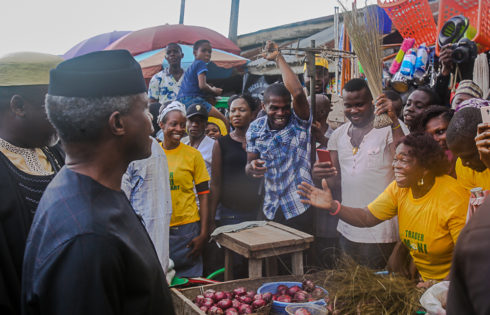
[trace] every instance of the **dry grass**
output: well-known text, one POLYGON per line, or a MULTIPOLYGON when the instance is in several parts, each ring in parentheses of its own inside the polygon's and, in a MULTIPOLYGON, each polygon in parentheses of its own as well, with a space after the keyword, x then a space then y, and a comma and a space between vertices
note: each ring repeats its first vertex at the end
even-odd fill
MULTIPOLYGON (((364 9, 363 11, 358 10, 356 5, 352 5, 352 10, 348 10, 341 0, 337 1, 342 6, 344 23, 347 30, 348 35, 354 50, 363 69, 367 79, 368 86, 374 99, 381 95, 383 90, 382 81, 382 63, 383 53, 381 45, 382 39, 379 29, 377 11, 364 9)), ((380 128, 388 126, 393 123, 387 114, 383 114, 375 117, 374 128, 380 128)))
POLYGON ((343 256, 338 269, 328 271, 324 283, 316 283, 329 291, 329 302, 328 302, 330 314, 362 315, 369 314, 377 315, 384 314, 404 314, 411 315, 422 309, 419 300, 424 290, 416 288, 416 283, 403 277, 392 275, 388 275, 384 276, 375 274, 374 270, 358 265, 350 258, 343 256))

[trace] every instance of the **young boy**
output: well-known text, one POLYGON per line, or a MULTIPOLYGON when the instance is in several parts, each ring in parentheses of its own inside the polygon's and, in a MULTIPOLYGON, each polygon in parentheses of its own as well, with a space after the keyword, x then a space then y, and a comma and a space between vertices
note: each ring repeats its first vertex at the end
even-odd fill
POLYGON ((189 68, 185 71, 183 80, 177 98, 178 101, 184 104, 187 108, 193 104, 201 104, 205 106, 210 116, 213 116, 221 119, 225 117, 208 102, 204 99, 204 95, 208 93, 215 95, 220 95, 224 91, 220 88, 214 87, 208 84, 206 80, 207 64, 210 62, 212 51, 211 43, 207 40, 203 39, 195 42, 193 46, 193 53, 195 57, 195 60, 189 68))

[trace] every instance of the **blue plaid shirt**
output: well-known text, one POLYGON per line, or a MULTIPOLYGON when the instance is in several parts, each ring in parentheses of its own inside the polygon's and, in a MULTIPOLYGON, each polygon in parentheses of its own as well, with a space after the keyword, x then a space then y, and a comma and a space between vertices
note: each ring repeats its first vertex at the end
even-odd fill
POLYGON ((311 167, 310 159, 311 145, 310 141, 312 120, 311 115, 308 121, 300 119, 293 111, 289 122, 282 130, 270 130, 266 115, 252 122, 246 134, 247 140, 247 152, 259 154, 260 159, 264 160, 267 168, 265 175, 265 194, 263 210, 266 217, 271 220, 274 219, 277 209, 281 208, 286 219, 292 218, 301 214, 307 210, 309 206, 301 203, 300 198, 297 192, 297 186, 303 181, 312 183, 310 171, 311 167))

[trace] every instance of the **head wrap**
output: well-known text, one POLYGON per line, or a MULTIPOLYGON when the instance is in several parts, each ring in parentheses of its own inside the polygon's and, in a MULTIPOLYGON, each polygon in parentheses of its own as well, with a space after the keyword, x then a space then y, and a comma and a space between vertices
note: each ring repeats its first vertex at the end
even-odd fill
POLYGON ((472 81, 470 80, 464 80, 459 83, 457 90, 456 88, 455 96, 459 94, 466 94, 470 95, 475 98, 482 98, 483 93, 479 86, 472 81))
POLYGON ((471 98, 473 99, 469 99, 462 102, 455 108, 455 112, 457 112, 463 108, 468 107, 480 108, 483 107, 490 106, 490 101, 478 98, 471 98))
POLYGON ((64 60, 58 56, 47 54, 32 52, 17 52, 0 57, 0 87, 13 86, 42 85, 49 85, 49 71, 57 66, 57 65, 64 60))
POLYGON ((220 119, 211 116, 209 117, 208 118, 208 123, 211 123, 216 125, 219 129, 222 136, 226 136, 228 134, 227 129, 223 121, 220 119))
MULTIPOLYGON (((315 56, 315 66, 320 66, 326 68, 328 71, 328 67, 329 65, 327 59, 324 58, 320 56, 315 56)), ((307 63, 305 63, 304 66, 304 72, 306 72, 307 67, 307 63)))
POLYGON ((185 117, 186 115, 185 105, 177 101, 172 101, 171 103, 166 106, 161 105, 157 121, 159 124, 169 112, 174 111, 180 111, 185 117))
POLYGON ((141 68, 140 66, 127 50, 109 50, 95 52, 83 55, 63 62, 50 72, 50 82, 48 94, 57 96, 76 97, 105 97, 130 95, 142 93, 147 91, 141 68))

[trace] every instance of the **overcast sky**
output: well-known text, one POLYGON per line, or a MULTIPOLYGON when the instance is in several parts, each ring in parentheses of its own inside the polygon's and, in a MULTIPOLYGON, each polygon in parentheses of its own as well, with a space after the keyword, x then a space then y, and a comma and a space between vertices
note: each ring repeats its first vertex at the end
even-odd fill
MULTIPOLYGON (((99 34, 119 30, 135 30, 168 23, 173 24, 178 23, 180 11, 180 0, 50 0, 2 0, 0 23, 0 55, 17 51, 33 51, 57 54, 63 54, 80 41, 99 34)), ((238 35, 267 28, 333 14, 337 0, 241 0, 238 25, 238 35)), ((184 24, 208 27, 228 37, 228 32, 231 0, 186 0, 186 8, 184 24)), ((375 0, 368 0, 373 4, 375 0)))

